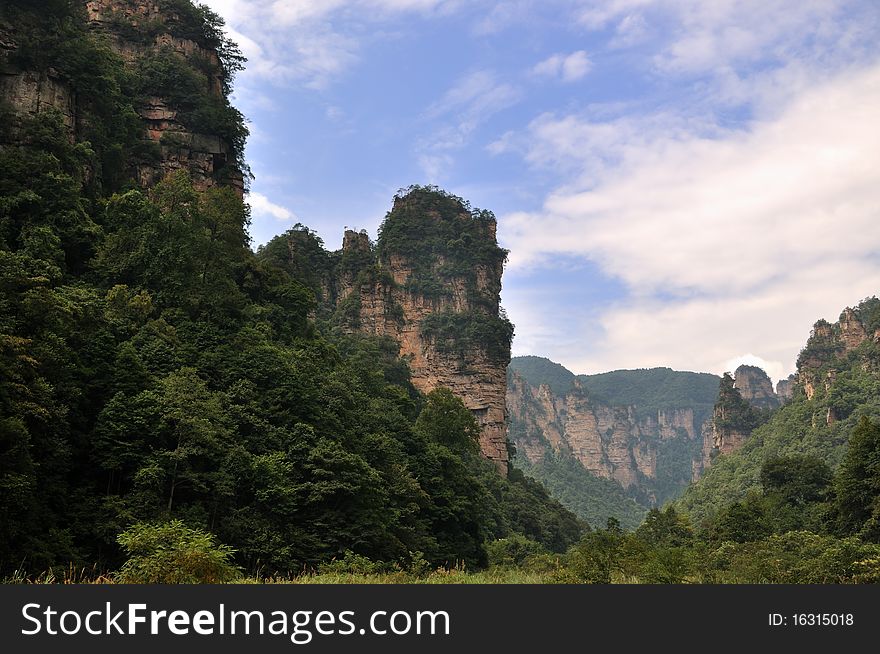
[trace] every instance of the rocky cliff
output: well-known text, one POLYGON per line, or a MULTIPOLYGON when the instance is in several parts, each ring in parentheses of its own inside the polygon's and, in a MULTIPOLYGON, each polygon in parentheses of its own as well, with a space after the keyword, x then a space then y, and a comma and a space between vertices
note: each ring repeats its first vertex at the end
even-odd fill
POLYGON ((246 170, 242 157, 247 132, 240 114, 227 101, 231 80, 243 61, 237 49, 223 37, 222 22, 215 14, 186 0, 90 0, 61 9, 55 19, 66 25, 67 43, 60 43, 42 35, 33 35, 27 12, 16 7, 0 8, 0 96, 14 115, 34 115, 52 108, 60 112, 73 140, 93 140, 95 133, 117 125, 98 125, 135 119, 140 123, 136 140, 140 141, 105 163, 107 177, 123 175, 149 187, 177 169, 187 169, 199 189, 225 183, 243 193, 246 170), (120 86, 125 86, 126 104, 118 103, 111 115, 97 116, 90 110, 99 99, 115 102, 120 86), (106 98, 96 98, 95 92, 108 94, 106 98))
MULTIPOLYGON (((875 343, 880 343, 880 330, 875 326, 866 309, 862 309, 864 316, 860 317, 854 309, 847 307, 841 314, 837 322, 832 324, 825 320, 819 320, 814 325, 806 345, 799 355, 796 390, 805 394, 808 399, 813 399, 819 385, 824 386, 826 391, 830 390, 836 376, 835 360, 852 352, 869 340, 875 343)), ((830 413, 828 419, 834 419, 830 413)))
POLYGON ((270 242, 260 253, 291 272, 295 278, 308 285, 320 301, 316 315, 345 330, 393 338, 400 346, 400 356, 408 361, 414 386, 425 394, 438 387, 447 387, 463 400, 481 426, 481 451, 505 475, 509 459, 506 432, 506 375, 513 329, 500 306, 501 277, 507 253, 497 245, 495 217, 489 212, 472 209, 465 201, 432 187, 413 187, 398 194, 382 226, 375 246, 365 232, 345 231, 342 250, 328 253, 319 239, 305 228, 296 228, 270 242))
POLYGON ((764 370, 756 366, 740 365, 734 373, 734 385, 744 400, 754 407, 761 409, 776 409, 780 404, 780 400, 773 388, 772 381, 764 370))
POLYGON ((338 278, 337 306, 348 306, 347 326, 366 333, 391 337, 400 344, 400 355, 409 362, 413 384, 425 394, 438 387, 449 387, 475 415, 482 429, 481 452, 506 474, 508 462, 505 393, 512 327, 500 308, 501 279, 506 252, 497 246, 495 218, 490 213, 472 210, 464 201, 434 189, 414 188, 397 196, 380 232, 375 263, 363 268, 369 244, 365 236, 347 232, 340 261, 354 263, 347 269, 343 267, 338 278))
POLYGON ((880 339, 876 336, 880 325, 880 300, 872 297, 842 312, 837 322, 818 320, 797 360, 797 376, 780 383, 778 394, 789 388, 791 397, 751 432, 749 428, 747 403, 729 380, 725 381, 726 408, 717 412, 715 430, 720 453, 698 483, 689 487, 678 504, 697 523, 704 521, 732 502, 745 497, 748 492, 761 489, 761 471, 768 459, 806 456, 820 459, 833 468, 841 462, 851 433, 863 416, 877 416, 880 409, 877 390, 880 377, 880 339))
MULTIPOLYGON (((531 465, 539 464, 549 452, 555 456, 574 457, 591 475, 616 481, 632 496, 649 506, 675 496, 693 478, 692 459, 697 458, 701 445, 701 428, 712 405, 707 404, 703 387, 717 388, 717 378, 660 369, 665 374, 653 383, 666 389, 674 387, 676 376, 686 376, 693 387, 690 399, 685 394, 673 401, 651 401, 648 390, 638 403, 616 403, 608 395, 607 384, 601 385, 587 377, 561 378, 557 372, 543 384, 532 361, 516 360, 510 372, 507 394, 511 439, 520 457, 525 457, 531 465), (527 364, 528 368, 521 371, 518 366, 527 364)), ((642 377, 656 371, 619 371, 642 377)), ((638 388, 639 382, 634 378, 629 381, 621 380, 629 388, 638 388)))
POLYGON ((719 386, 718 397, 714 407, 712 417, 703 424, 701 429, 702 451, 699 459, 694 461, 694 480, 699 479, 717 456, 735 451, 745 443, 754 429, 767 420, 771 412, 781 406, 783 399, 774 391, 772 382, 764 370, 755 366, 741 365, 732 376, 728 373, 724 374, 719 386))
MULTIPOLYGON (((740 366, 735 373, 735 380, 725 374, 712 418, 702 426, 703 448, 700 461, 695 461, 695 477, 699 477, 719 454, 728 454, 738 449, 749 437, 752 431, 768 419, 768 413, 801 394, 811 401, 819 391, 824 395, 831 393, 837 378, 835 363, 869 341, 880 343, 880 334, 870 315, 876 302, 867 301, 860 306, 861 315, 854 308, 846 308, 834 324, 822 319, 815 323, 807 343, 798 358, 796 373, 778 382, 775 392, 765 371, 753 366, 740 366)), ((839 419, 838 411, 833 405, 825 408, 821 415, 813 415, 813 423, 824 422, 828 427, 839 419)))
POLYGON ((781 404, 792 399, 794 395, 795 386, 797 381, 797 374, 793 373, 788 378, 779 380, 776 386, 776 392, 781 404))

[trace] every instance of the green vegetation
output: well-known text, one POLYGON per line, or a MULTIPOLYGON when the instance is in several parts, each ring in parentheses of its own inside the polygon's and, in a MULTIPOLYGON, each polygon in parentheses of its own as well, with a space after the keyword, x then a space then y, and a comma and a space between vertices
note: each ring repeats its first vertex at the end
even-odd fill
MULTIPOLYGON (((700 482, 689 488, 677 504, 679 509, 688 513, 697 524, 709 520, 730 503, 744 499, 749 492, 760 489, 760 471, 767 461, 783 457, 813 457, 836 469, 843 459, 851 435, 863 417, 876 421, 880 416, 880 379, 876 372, 880 363, 880 347, 870 339, 845 355, 835 342, 829 341, 837 355, 824 361, 822 367, 805 369, 815 379, 813 397, 809 400, 802 390, 796 390, 793 399, 774 413, 767 422, 756 428, 742 447, 729 455, 718 457, 700 482)), ((876 307, 876 299, 870 299, 862 303, 857 310, 857 315, 870 315, 871 307, 876 307)))
POLYGON ((490 359, 503 364, 507 362, 514 333, 513 324, 504 316, 491 316, 478 311, 471 311, 463 313, 446 311, 429 314, 421 323, 423 336, 434 343, 438 351, 458 354, 462 359, 466 353, 478 349, 484 350, 490 359))
MULTIPOLYGON (((137 112, 149 97, 162 97, 177 113, 177 119, 194 133, 219 136, 231 147, 227 161, 217 172, 218 180, 241 174, 248 181, 250 174, 243 157, 248 132, 244 118, 229 102, 227 96, 236 73, 241 70, 245 61, 237 47, 224 35, 222 19, 206 7, 184 0, 162 0, 163 8, 173 9, 166 21, 152 23, 145 21, 135 26, 131 20, 117 17, 113 27, 125 28, 120 35, 132 39, 135 32, 152 45, 160 32, 194 40, 203 48, 216 48, 220 60, 212 62, 197 54, 184 56, 168 46, 156 49, 129 66, 111 49, 108 37, 89 29, 83 3, 61 0, 48 3, 31 0, 13 0, 0 9, 0 17, 10 25, 17 47, 8 56, 8 63, 22 70, 51 76, 69 85, 76 98, 78 140, 90 147, 88 183, 92 196, 106 195, 131 185, 131 171, 135 165, 154 162, 159 158, 158 146, 144 139, 143 124, 137 112)), ((6 116, 2 122, 6 125, 16 122, 6 116)))
MULTIPOLYGON (((75 183, 50 167, 41 186, 39 171, 29 171, 29 189, 67 189, 62 195, 32 192, 33 216, 25 225, 4 216, 2 357, 3 383, 3 491, 0 560, 5 571, 97 562, 108 570, 123 558, 116 541, 121 531, 170 520, 210 533, 236 550, 235 563, 246 570, 285 574, 330 559, 344 549, 379 560, 408 562, 416 554, 432 565, 486 564, 485 541, 520 533, 560 552, 579 537, 582 526, 539 487, 516 475, 505 481, 474 450, 475 421, 461 401, 440 390, 423 399, 411 388, 406 367, 386 341, 338 335, 319 336, 308 318, 314 296, 282 271, 260 262, 246 247, 246 208, 229 188, 197 193, 184 173, 169 178, 148 195, 136 190, 108 198, 94 217, 80 207, 75 183), (60 237, 70 226, 53 222, 65 214, 85 222, 90 240, 68 255, 77 240, 60 237)), ((17 150, 3 153, 12 158, 26 155, 17 150)))
POLYGON ((193 133, 217 136, 230 146, 233 158, 229 163, 234 168, 218 171, 220 176, 228 174, 229 170, 247 172, 247 167, 243 159, 243 153, 249 132, 242 114, 230 104, 226 96, 212 89, 210 77, 206 75, 198 59, 192 56, 183 56, 170 47, 162 47, 138 60, 133 77, 134 90, 139 104, 143 105, 152 97, 158 96, 176 110, 176 120, 193 133))
POLYGON ((398 192, 393 207, 380 227, 377 253, 380 261, 387 266, 391 252, 400 257, 413 267, 408 283, 409 289, 415 294, 430 298, 445 297, 452 293, 452 288, 446 282, 454 278, 464 280, 472 305, 497 310, 493 305, 501 287, 485 289, 486 296, 478 292, 478 276, 480 270, 497 271, 507 258, 507 251, 497 246, 494 234, 495 216, 490 212, 473 208, 464 200, 432 186, 413 186, 398 192))
MULTIPOLYGON (((150 190, 91 184, 88 166, 104 149, 122 144, 73 142, 59 112, 46 111, 34 117, 15 116, 16 145, 0 148, 0 574, 19 579, 51 569, 52 579, 85 568, 96 576, 115 570, 123 580, 220 581, 231 577, 232 566, 249 575, 290 577, 351 553, 397 569, 482 568, 488 563, 487 543, 503 538, 528 538, 550 552, 562 552, 579 538, 585 526, 533 482, 516 473, 505 479, 474 450, 476 423, 461 401, 440 389, 425 398, 414 389, 395 342, 339 332, 313 320, 321 278, 306 261, 301 269, 315 276, 301 282, 277 245, 258 256, 248 248, 248 208, 230 187, 198 192, 186 172, 175 173, 150 190)), ((176 55, 160 51, 137 71, 113 70, 136 77, 118 92, 127 107, 154 84, 186 103, 197 90, 196 77, 176 55)), ((52 35, 80 15, 26 12, 18 2, 14 9, 52 35)), ((303 227, 294 231, 305 245, 316 243, 303 227)), ((384 275, 371 266, 357 274, 384 275)))
POLYGON ((714 418, 714 425, 716 430, 727 433, 734 432, 749 434, 756 428, 768 420, 770 415, 769 411, 755 408, 744 398, 735 386, 734 378, 728 373, 724 373, 720 383, 714 418))
MULTIPOLYGON (((601 525, 612 516, 627 528, 634 528, 640 523, 648 508, 677 497, 692 479, 692 461, 700 454, 702 442, 699 437, 691 438, 686 429, 681 426, 673 438, 658 439, 654 445, 657 455, 656 478, 642 477, 637 484, 626 490, 613 480, 602 479, 589 472, 573 457, 565 451, 556 454, 546 442, 546 454, 540 462, 532 463, 523 457, 514 462, 544 484, 563 504, 593 525, 601 525)), ((621 411, 631 409, 636 421, 657 420, 659 413, 681 410, 693 410, 696 430, 711 415, 718 394, 719 378, 708 374, 674 371, 667 368, 616 371, 602 374, 576 376, 562 366, 542 357, 516 357, 510 362, 509 371, 518 374, 534 389, 546 384, 556 397, 571 396, 586 400, 597 408, 619 407, 621 411)), ((528 429, 513 417, 510 434, 515 443, 531 440, 539 443, 545 440, 542 434, 527 434, 528 429)), ((539 403, 530 403, 525 412, 539 416, 543 410, 539 403)))
POLYGON ((323 241, 314 231, 298 223, 284 233, 275 237, 259 248, 257 255, 266 264, 284 271, 293 279, 310 290, 321 305, 332 302, 333 297, 325 297, 326 292, 331 290, 331 281, 334 277, 334 263, 331 254, 326 251, 323 241))
POLYGON ((616 481, 601 478, 586 470, 578 460, 571 455, 559 454, 547 450, 542 461, 534 464, 525 457, 517 457, 513 463, 527 475, 539 481, 560 503, 593 526, 602 526, 611 518, 618 520, 622 527, 634 530, 643 520, 647 509, 635 501, 616 481))
POLYGON ((824 319, 820 319, 814 325, 813 331, 806 345, 799 354, 797 361, 798 369, 809 367, 821 367, 842 354, 843 350, 834 327, 824 319))
POLYGON ((230 562, 235 551, 226 546, 217 545, 211 535, 200 530, 187 528, 180 520, 173 520, 167 523, 154 525, 137 524, 118 536, 117 540, 128 557, 116 576, 121 583, 140 584, 177 584, 222 583, 231 581, 239 576, 239 572, 230 562))
MULTIPOLYGON (((592 530, 520 469, 503 478, 477 451, 478 425, 461 400, 442 387, 425 396, 416 391, 394 341, 344 333, 317 315, 325 272, 341 265, 360 284, 391 285, 386 257, 391 251, 408 256, 415 267, 413 286, 431 290, 431 279, 463 279, 478 319, 465 324, 445 314, 425 331, 441 343, 459 339, 490 348, 508 343, 512 329, 487 296, 480 296, 477 270, 500 266, 506 253, 485 237, 493 228, 492 216, 435 189, 415 187, 399 197, 385 224, 375 255, 327 256, 314 234, 300 227, 255 255, 248 247, 248 208, 230 187, 198 192, 185 171, 170 176, 151 190, 133 189, 124 165, 140 156, 133 107, 151 88, 183 93, 180 110, 196 125, 237 128, 226 103, 209 104, 194 63, 162 50, 132 71, 85 29, 79 2, 14 0, 2 6, 3 17, 22 38, 15 63, 36 71, 54 71, 84 98, 86 123, 73 143, 63 113, 51 110, 2 122, 0 154, 0 574, 9 581, 202 582, 291 581, 295 582, 532 583, 880 582, 880 379, 880 347, 870 339, 847 355, 832 341, 817 369, 814 398, 797 394, 735 454, 722 457, 677 505, 651 510, 637 527, 639 506, 595 478, 573 491, 583 474, 568 460, 547 458, 536 474, 601 529, 592 530)), ((166 0, 180 38, 219 39, 219 20, 185 0, 166 0)), ((638 371, 670 382, 643 402, 648 409, 675 407, 687 389, 665 373, 638 371)), ((634 389, 613 372, 587 392, 626 405, 634 389)), ((880 323, 879 302, 872 297, 856 310, 867 328, 880 323)), ((440 302, 448 288, 425 292, 440 302)))
MULTIPOLYGON (((168 34, 175 38, 193 41, 204 50, 216 52, 221 65, 221 80, 224 96, 230 93, 235 75, 243 69, 246 61, 238 45, 225 35, 223 19, 206 5, 198 3, 194 4, 191 0, 158 0, 157 4, 161 17, 150 20, 141 19, 135 22, 120 12, 115 12, 109 17, 114 31, 129 41, 146 45, 155 45, 159 36, 168 34)), ((195 62, 204 65, 211 62, 195 62)))
POLYGON ((574 387, 576 376, 564 367, 543 357, 531 356, 522 356, 512 358, 508 369, 517 373, 533 387, 537 388, 543 384, 549 386, 554 395, 561 396, 571 391, 574 387))
POLYGON ((612 406, 633 406, 640 417, 655 416, 658 411, 680 408, 693 408, 697 425, 711 415, 718 393, 718 377, 712 374, 677 371, 666 368, 651 368, 653 369, 621 370, 591 375, 580 375, 578 379, 591 398, 612 406))
MULTIPOLYGON (((59 0, 50 3, 25 0, 13 0, 0 6, 0 18, 15 35, 17 48, 7 54, 7 63, 13 67, 39 75, 46 75, 67 84, 76 91, 76 105, 79 120, 77 125, 83 158, 81 165, 90 172, 85 181, 84 195, 91 198, 123 188, 129 181, 128 168, 135 163, 155 160, 156 152, 152 145, 143 141, 142 126, 131 91, 132 79, 121 58, 112 51, 107 43, 87 29, 83 3, 59 0)), ((18 130, 16 119, 8 108, 0 113, 0 123, 3 127, 0 142, 5 143, 32 138, 27 127, 18 130)))
POLYGON ((835 528, 838 533, 854 533, 873 542, 880 542, 880 426, 863 417, 855 428, 849 441, 847 451, 835 481, 833 511, 835 518, 835 528))

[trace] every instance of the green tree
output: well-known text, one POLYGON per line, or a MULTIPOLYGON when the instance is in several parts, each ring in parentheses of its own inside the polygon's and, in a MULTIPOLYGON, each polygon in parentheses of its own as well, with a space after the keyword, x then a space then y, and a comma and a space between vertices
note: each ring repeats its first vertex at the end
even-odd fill
POLYGON ((415 424, 415 429, 428 440, 448 448, 454 452, 465 453, 473 453, 479 450, 480 427, 473 415, 455 395, 448 388, 440 387, 428 393, 425 404, 415 424))
POLYGON ((876 542, 880 542, 880 426, 863 416, 850 437, 847 451, 834 482, 835 495, 834 506, 837 530, 843 534, 859 534, 863 537, 876 542))
POLYGON ((765 495, 777 494, 786 502, 793 505, 801 505, 824 500, 832 480, 832 471, 826 462, 814 456, 790 456, 786 457, 775 457, 767 460, 761 468, 760 479, 765 495))
POLYGON ((656 546, 666 546, 677 547, 691 544, 694 538, 694 531, 687 516, 679 514, 673 505, 669 505, 662 510, 655 508, 650 510, 641 526, 635 532, 636 537, 649 545, 656 546))

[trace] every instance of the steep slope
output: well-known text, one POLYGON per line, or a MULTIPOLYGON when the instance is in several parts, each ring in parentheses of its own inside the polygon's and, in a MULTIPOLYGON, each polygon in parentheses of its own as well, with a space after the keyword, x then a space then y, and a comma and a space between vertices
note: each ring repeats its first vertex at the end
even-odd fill
POLYGON ((320 240, 306 230, 295 229, 273 240, 259 251, 261 257, 283 267, 313 290, 321 303, 320 314, 345 332, 390 337, 400 346, 400 356, 408 362, 414 386, 425 394, 441 386, 451 389, 473 413, 481 427, 481 452, 505 475, 508 467, 505 390, 513 327, 500 308, 501 279, 507 252, 497 245, 495 217, 489 212, 471 208, 465 201, 432 187, 411 187, 398 194, 381 227, 375 248, 365 233, 346 231, 341 252, 326 253, 320 240))
POLYGON ((634 500, 617 480, 600 475, 586 467, 580 458, 573 453, 558 425, 553 396, 547 384, 536 389, 515 371, 513 364, 509 372, 507 398, 509 413, 509 425, 508 436, 517 453, 513 465, 542 483, 555 499, 593 526, 604 526, 609 518, 617 519, 625 528, 635 529, 643 518, 647 508, 634 500))
POLYGON ((596 524, 613 515, 629 526, 638 521, 646 508, 676 496, 694 477, 694 460, 699 461, 702 444, 701 427, 711 415, 719 381, 714 375, 680 372, 665 369, 626 371, 577 377, 554 362, 536 357, 512 359, 508 383, 508 406, 510 414, 510 438, 518 451, 517 463, 557 493, 564 488, 569 497, 568 506, 596 524), (618 513, 603 513, 600 507, 613 507, 618 513), (572 498, 579 494, 576 506, 572 498))
POLYGON ((222 21, 206 7, 193 5, 189 0, 92 0, 85 2, 55 0, 43 6, 30 0, 13 0, 0 6, 0 95, 12 116, 1 140, 18 144, 24 137, 18 126, 24 117, 56 111, 74 141, 91 143, 94 155, 87 165, 87 181, 112 191, 134 180, 143 187, 151 187, 175 170, 187 170, 199 190, 222 184, 243 192, 247 171, 242 155, 248 133, 242 115, 227 101, 233 79, 243 62, 239 49, 224 36, 222 21))
POLYGON ((740 365, 734 373, 734 386, 739 392, 742 398, 752 406, 759 409, 773 410, 780 406, 781 401, 773 387, 771 380, 764 370, 756 366, 740 365))
MULTIPOLYGON (((413 239, 391 239, 379 259, 358 239, 339 256, 312 249, 317 266, 303 277, 251 252, 247 231, 249 211, 235 182, 192 163, 194 149, 151 138, 141 109, 144 96, 180 99, 166 105, 187 133, 224 137, 213 109, 225 120, 226 89, 217 97, 211 84, 214 61, 206 58, 203 70, 176 50, 153 50, 168 31, 195 42, 216 24, 204 8, 183 0, 90 3, 100 9, 123 11, 90 23, 83 3, 72 0, 9 0, 0 5, 0 41, 11 84, 23 92, 6 96, 0 131, 0 575, 38 575, 52 569, 115 570, 126 557, 117 538, 123 531, 154 532, 182 522, 235 549, 235 564, 253 574, 295 574, 351 552, 390 564, 485 565, 488 541, 514 536, 562 553, 581 536, 582 523, 517 470, 505 479, 479 453, 480 427, 469 409, 447 389, 421 395, 414 387, 398 342, 358 330, 358 319, 385 319, 385 309, 370 314, 348 298, 360 298, 379 310, 387 296, 369 294, 365 288, 399 290, 388 268, 395 260, 415 266, 405 285, 444 276, 431 296, 459 330, 444 334, 443 326, 418 324, 428 354, 464 346, 499 362, 501 415, 510 326, 497 309, 503 251, 496 246, 491 215, 461 211, 462 203, 439 193, 455 213, 435 220, 430 211, 390 225, 413 227, 413 239), (438 257, 401 256, 431 222, 443 223, 434 235, 435 254, 448 250, 449 269, 434 270, 438 257), (336 287, 339 315, 324 323, 311 283, 336 287), (144 177, 136 164, 146 151, 157 177, 144 177), (485 267, 474 266, 474 256, 485 256, 485 267), (461 232, 458 244, 443 231, 461 232), (195 27, 193 37, 176 31, 195 27), (333 279, 321 266, 327 259, 333 279)), ((389 320, 406 322, 407 315, 388 302, 389 320)), ((408 296, 428 300, 429 289, 408 296)))
POLYGON ((763 425, 755 429, 738 450, 717 457, 702 479, 687 490, 677 505, 699 522, 711 517, 724 506, 743 497, 751 489, 758 489, 760 468, 769 457, 807 455, 819 457, 833 467, 840 461, 850 432, 863 415, 875 419, 880 415, 880 300, 870 298, 842 313, 838 322, 833 324, 821 319, 815 324, 810 337, 799 357, 797 379, 791 398, 763 425))
POLYGON ((702 437, 703 445, 700 462, 695 462, 693 479, 698 480, 720 454, 728 454, 740 448, 751 435, 755 428, 767 421, 772 411, 769 407, 778 403, 770 379, 762 369, 750 366, 740 366, 732 377, 726 372, 722 377, 711 418, 707 419, 702 428, 702 437))

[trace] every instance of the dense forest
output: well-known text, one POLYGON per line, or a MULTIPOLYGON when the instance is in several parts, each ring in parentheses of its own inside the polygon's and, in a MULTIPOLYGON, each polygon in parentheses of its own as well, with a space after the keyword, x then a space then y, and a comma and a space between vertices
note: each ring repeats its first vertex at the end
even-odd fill
MULTIPOLYGON (((646 517, 582 521, 517 466, 505 476, 479 453, 479 424, 460 398, 444 387, 425 394, 416 389, 396 341, 351 330, 352 306, 328 306, 321 266, 351 270, 360 283, 384 273, 372 251, 363 262, 324 252, 320 239, 303 226, 255 253, 248 235, 249 209, 234 181, 249 179, 243 152, 247 131, 243 116, 227 101, 233 78, 244 62, 216 14, 187 0, 159 0, 175 19, 164 25, 132 24, 120 15, 115 29, 147 44, 163 29, 218 52, 222 73, 213 78, 204 61, 163 48, 132 63, 115 52, 104 33, 88 29, 83 3, 72 0, 9 0, 0 7, 3 67, 59 79, 78 99, 76 121, 50 105, 30 114, 0 98, 0 575, 6 581, 95 579, 134 582, 217 582, 276 579, 427 581, 527 581, 561 583, 880 582, 880 347, 871 339, 846 353, 836 343, 831 325, 808 344, 803 361, 820 361, 816 379, 834 379, 780 408, 739 451, 722 457, 677 503, 648 511, 646 517), (138 107, 150 96, 168 97, 187 129, 221 136, 231 149, 207 186, 181 168, 153 186, 140 184, 135 173, 170 145, 145 139, 138 107), (283 257, 292 237, 307 246, 305 257, 283 257)), ((422 202, 445 208, 453 197, 430 187, 412 187, 395 198, 412 211, 387 216, 375 248, 411 248, 411 257, 442 255, 457 275, 473 257, 487 266, 502 265, 506 252, 455 228, 472 223, 436 211, 434 237, 421 246, 415 220, 422 202)), ((513 334, 507 318, 480 310, 468 321, 444 314, 423 325, 435 341, 454 347, 477 342, 502 360, 513 334)), ((566 491, 573 478, 567 462, 539 476, 555 494, 584 516, 619 510, 566 491)), ((584 381, 598 395, 628 402, 639 387, 613 373, 584 381)), ((426 263, 411 279, 420 294, 446 294, 426 263)), ((873 298, 858 307, 858 318, 871 335, 880 324, 880 302, 873 298)), ((649 398, 650 408, 673 401, 682 389, 666 384, 668 394, 649 398)), ((572 381, 557 373, 550 383, 562 386, 572 381)))
MULTIPOLYGON (((486 565, 486 543, 515 534, 559 553, 578 540, 583 526, 536 483, 515 472, 505 479, 477 454, 475 419, 456 397, 441 388, 427 397, 415 391, 393 341, 345 333, 331 319, 314 316, 317 300, 308 283, 249 248, 247 206, 230 186, 197 189, 182 170, 146 192, 128 178, 112 178, 108 158, 125 161, 142 156, 137 132, 125 120, 141 93, 161 93, 164 76, 126 66, 99 37, 86 29, 80 3, 12 3, 3 19, 46 42, 28 63, 30 69, 51 69, 100 106, 88 107, 94 129, 72 139, 59 111, 20 116, 7 106, 0 158, 0 568, 3 574, 37 574, 54 567, 94 565, 101 571, 118 569, 135 543, 195 530, 234 550, 234 564, 252 574, 290 574, 349 553, 408 566, 415 560, 433 566, 486 565), (107 87, 97 94, 87 84, 107 87)), ((222 23, 203 7, 198 14, 213 31, 222 23)), ((245 133, 241 115, 225 113, 237 121, 229 135, 245 133)))

